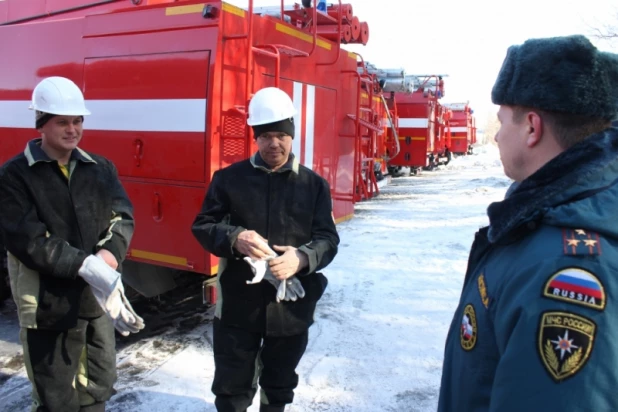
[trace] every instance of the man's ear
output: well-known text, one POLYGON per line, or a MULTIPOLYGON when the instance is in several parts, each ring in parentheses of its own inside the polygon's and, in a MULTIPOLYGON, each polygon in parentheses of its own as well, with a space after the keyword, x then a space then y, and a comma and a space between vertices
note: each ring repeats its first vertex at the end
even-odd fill
POLYGON ((525 121, 525 127, 527 127, 527 137, 526 142, 528 147, 531 148, 539 144, 542 138, 543 134, 543 127, 544 127, 542 118, 536 113, 531 111, 526 114, 525 121))

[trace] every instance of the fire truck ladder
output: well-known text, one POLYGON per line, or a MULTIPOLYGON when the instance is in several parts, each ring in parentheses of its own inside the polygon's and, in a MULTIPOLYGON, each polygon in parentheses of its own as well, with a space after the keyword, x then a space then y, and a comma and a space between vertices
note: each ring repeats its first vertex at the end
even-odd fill
POLYGON ((394 155, 389 151, 386 156, 386 161, 388 162, 399 154, 400 150, 400 145, 398 133, 398 121, 397 106, 395 102, 393 96, 393 103, 392 105, 394 109, 392 111, 388 106, 386 100, 382 94, 381 99, 384 106, 385 112, 387 113, 390 127, 392 132, 392 141, 389 141, 389 148, 394 149, 394 155))
MULTIPOLYGON (((346 115, 355 122, 355 136, 354 187, 353 197, 355 202, 372 198, 380 192, 377 183, 374 171, 375 158, 374 155, 374 150, 376 143, 376 134, 383 131, 377 124, 377 114, 373 108, 375 80, 365 69, 363 75, 356 71, 343 71, 343 73, 351 73, 356 75, 357 79, 357 92, 356 113, 346 115), (368 104, 362 104, 362 85, 367 84, 368 104), (367 134, 364 133, 366 128, 367 134)), ((362 67, 365 67, 364 62, 359 54, 356 55, 361 58, 362 67)))

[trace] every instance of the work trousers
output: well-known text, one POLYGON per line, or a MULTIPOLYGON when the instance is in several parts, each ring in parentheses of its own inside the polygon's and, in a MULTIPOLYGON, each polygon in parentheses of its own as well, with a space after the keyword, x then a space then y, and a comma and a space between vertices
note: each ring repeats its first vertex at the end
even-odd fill
POLYGON ((116 361, 115 336, 113 324, 107 315, 95 318, 80 318, 76 327, 68 330, 47 330, 22 328, 20 333, 24 354, 24 360, 29 379, 32 384, 33 412, 55 412, 104 411, 104 403, 113 395, 113 385, 116 380, 116 361))
POLYGON ((214 325, 214 349, 215 373, 212 391, 216 395, 215 404, 218 412, 244 412, 251 405, 259 383, 261 390, 261 397, 262 410, 283 411, 285 405, 293 402, 294 392, 299 380, 295 370, 305 351, 308 341, 308 330, 299 335, 284 337, 271 337, 222 324, 215 316, 214 325))

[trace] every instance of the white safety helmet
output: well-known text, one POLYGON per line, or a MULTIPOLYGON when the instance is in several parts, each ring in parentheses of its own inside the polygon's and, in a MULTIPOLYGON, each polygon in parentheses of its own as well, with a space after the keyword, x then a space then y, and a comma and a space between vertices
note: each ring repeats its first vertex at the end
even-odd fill
POLYGON ((38 112, 46 113, 56 115, 79 116, 91 115, 91 112, 86 108, 83 93, 74 82, 66 78, 54 76, 43 79, 35 88, 32 95, 32 102, 29 108, 38 112))
POLYGON ((266 87, 255 93, 249 104, 249 116, 247 122, 248 126, 254 126, 272 123, 293 117, 297 113, 292 100, 288 94, 279 88, 273 87, 266 87))

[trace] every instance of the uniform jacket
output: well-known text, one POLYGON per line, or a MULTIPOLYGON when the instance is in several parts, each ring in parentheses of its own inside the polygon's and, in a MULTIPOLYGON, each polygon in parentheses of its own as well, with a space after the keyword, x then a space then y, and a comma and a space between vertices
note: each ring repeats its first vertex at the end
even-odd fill
POLYGON ((618 129, 612 128, 587 139, 559 155, 530 177, 509 190, 506 199, 488 206, 490 225, 477 233, 471 251, 461 298, 447 338, 439 406, 439 411, 618 411, 618 324, 616 316, 618 306, 618 129))
POLYGON ((303 332, 312 324, 315 307, 326 286, 326 278, 318 271, 327 266, 336 256, 339 240, 332 214, 332 203, 329 186, 325 179, 302 165, 291 155, 287 165, 272 173, 257 153, 250 158, 215 172, 204 200, 202 210, 195 219, 192 229, 195 236, 205 249, 221 258, 219 263, 218 296, 216 315, 223 323, 274 336, 296 335, 303 332), (307 254, 309 265, 298 275, 307 295, 295 302, 276 302, 274 286, 265 281, 250 286, 245 283, 253 277, 250 267, 233 247, 239 233, 245 229, 253 230, 268 240, 269 245, 293 246, 307 254))
POLYGON ((29 142, 24 152, 5 163, 0 170, 0 232, 7 250, 12 292, 17 305, 21 327, 62 330, 75 327, 78 316, 99 316, 104 313, 96 301, 88 284, 77 274, 86 257, 102 248, 109 250, 120 264, 124 259, 134 230, 132 206, 119 180, 114 165, 104 158, 76 149, 72 152, 69 179, 64 175, 56 161, 49 158, 40 147, 40 138, 29 142))

